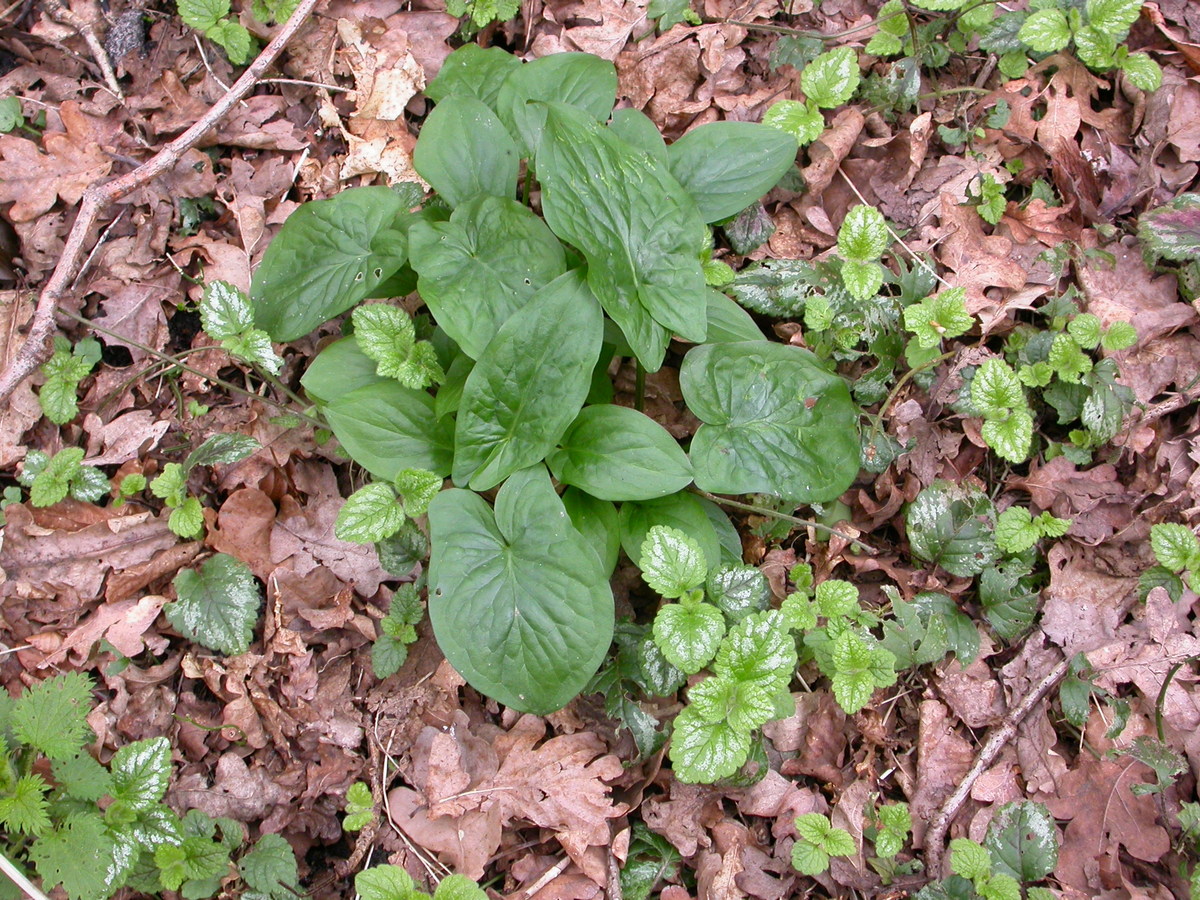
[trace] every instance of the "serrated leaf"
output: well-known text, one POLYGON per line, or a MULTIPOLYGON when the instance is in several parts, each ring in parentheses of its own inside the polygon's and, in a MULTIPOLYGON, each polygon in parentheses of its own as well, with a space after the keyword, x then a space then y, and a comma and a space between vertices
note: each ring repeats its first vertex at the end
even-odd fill
POLYGON ((538 177, 542 184, 544 216, 556 236, 580 249, 588 262, 588 285, 620 330, 647 371, 658 371, 672 332, 697 343, 706 337, 706 285, 696 252, 707 240, 707 229, 693 199, 663 165, 627 144, 582 111, 560 104, 547 104, 545 132, 537 158, 538 177))
POLYGON ((293 897, 298 880, 298 874, 296 856, 290 844, 281 835, 268 833, 261 836, 249 852, 242 856, 238 863, 239 871, 243 879, 251 889, 276 897, 293 897))
POLYGON ((891 243, 892 239, 883 216, 876 207, 865 205, 856 205, 848 211, 839 229, 837 243, 837 250, 846 260, 865 263, 877 260, 885 253, 891 243))
MULTIPOLYGON (((881 669, 890 669, 895 656, 883 649, 873 649, 859 636, 852 631, 846 630, 838 635, 833 644, 832 659, 836 670, 831 679, 833 691, 839 706, 849 715, 853 715, 867 705, 880 682, 889 680, 882 677, 881 669), (887 654, 887 660, 881 659, 881 654, 887 654)), ((895 680, 894 669, 891 674, 891 681, 895 680)))
POLYGON ((793 867, 802 874, 812 876, 819 875, 828 869, 830 861, 829 855, 817 845, 805 840, 799 840, 793 845, 791 859, 793 867))
POLYGON ((751 742, 749 733, 736 729, 726 721, 708 722, 688 706, 674 720, 669 755, 675 777, 683 783, 712 783, 720 779, 732 776, 745 762, 749 755, 751 742))
POLYGON ((358 872, 354 879, 355 890, 362 900, 416 900, 415 894, 416 888, 412 878, 403 868, 389 864, 383 864, 358 872))
POLYGON ((354 492, 346 499, 338 513, 334 528, 335 535, 339 540, 361 543, 375 543, 384 540, 399 531, 406 519, 405 512, 397 500, 396 493, 390 485, 379 483, 371 483, 354 492))
POLYGON ((164 886, 171 890, 177 890, 188 881, 209 879, 223 874, 228 870, 229 852, 227 848, 207 838, 197 837, 187 837, 178 845, 166 844, 158 846, 154 852, 154 860, 160 871, 160 877, 164 886))
POLYGON ((818 270, 806 260, 766 260, 751 265, 738 274, 734 282, 728 289, 739 304, 745 308, 763 315, 781 318, 802 314, 810 297, 819 296, 815 292, 824 282, 818 270))
POLYGON ((1090 25, 1086 25, 1073 32, 1076 56, 1086 65, 1094 69, 1103 70, 1116 65, 1117 37, 1090 25))
POLYGON ((81 466, 71 480, 69 492, 71 497, 82 502, 95 503, 109 493, 111 485, 106 475, 99 468, 92 466, 81 466))
POLYGON ((1111 352, 1116 352, 1134 346, 1138 339, 1137 331, 1131 323, 1117 320, 1106 328, 1101 339, 1101 345, 1104 350, 1111 352))
POLYGON ((410 250, 420 293, 438 323, 470 358, 478 360, 499 329, 540 290, 566 271, 564 249, 545 222, 513 199, 480 195, 458 206, 447 222, 419 222, 410 229, 410 250))
POLYGON ((904 325, 907 330, 913 333, 919 345, 925 348, 939 347, 942 339, 957 337, 967 332, 975 322, 965 306, 965 289, 959 287, 948 289, 906 308, 903 314, 904 325))
POLYGON ((957 838, 950 841, 950 866, 952 871, 961 877, 973 880, 990 877, 992 864, 991 856, 988 850, 978 843, 967 838, 957 838))
POLYGON ((1027 404, 1020 382, 1012 368, 1005 362, 996 357, 985 361, 976 371, 971 384, 970 397, 972 405, 986 418, 990 416, 1004 416, 1014 409, 1025 408, 1027 404))
POLYGON ((983 570, 979 584, 980 600, 984 610, 985 617, 1000 637, 1009 642, 1016 640, 1030 627, 1038 609, 1038 595, 1028 581, 1029 569, 1014 561, 983 570))
POLYGON ((168 506, 176 507, 182 504, 186 498, 187 470, 181 465, 177 463, 167 463, 156 477, 150 481, 149 490, 154 496, 164 500, 168 506))
POLYGON ((1038 10, 1029 15, 1017 34, 1017 38, 1037 53, 1053 53, 1066 47, 1071 39, 1071 29, 1066 17, 1061 10, 1052 8, 1038 10))
POLYGON ((61 425, 72 421, 78 413, 77 392, 79 381, 63 375, 50 375, 38 390, 38 399, 43 413, 51 422, 61 425))
POLYGON ((841 47, 820 54, 801 71, 801 87, 808 101, 822 108, 834 108, 846 103, 858 87, 860 76, 856 51, 850 47, 841 47))
POLYGON ((92 706, 91 690, 93 686, 91 680, 77 672, 68 672, 44 680, 26 689, 13 705, 8 724, 18 739, 54 760, 67 759, 77 754, 88 740, 91 732, 86 720, 92 706))
POLYGON ((648 500, 669 495, 681 490, 692 481, 691 464, 675 439, 659 424, 641 412, 625 407, 608 404, 586 406, 562 435, 558 449, 551 453, 547 461, 556 478, 563 483, 573 485, 600 499, 616 501, 648 500))
POLYGON ((815 104, 807 104, 792 100, 781 100, 775 102, 766 112, 763 117, 763 124, 777 129, 794 137, 801 146, 806 146, 819 137, 824 130, 825 124, 823 115, 815 104))
POLYGON ((482 888, 465 876, 452 874, 443 878, 439 883, 433 895, 434 900, 488 900, 488 896, 482 888))
POLYGON ((985 442, 1000 456, 1010 462, 1021 463, 1028 459, 1032 440, 1033 422, 1032 416, 1025 410, 1015 410, 1005 418, 988 419, 983 423, 981 434, 985 442))
POLYGON ((1092 360, 1086 355, 1073 337, 1068 334, 1057 334, 1053 340, 1047 361, 1061 379, 1069 383, 1078 383, 1093 367, 1092 360))
POLYGON ((700 346, 687 353, 679 378, 687 406, 703 423, 693 438, 690 451, 698 487, 716 493, 768 493, 803 502, 820 502, 835 499, 851 484, 859 469, 857 413, 844 380, 826 370, 812 354, 800 348, 765 342, 743 342, 700 346))
POLYGON ((168 527, 175 534, 185 539, 197 538, 203 533, 204 527, 203 509, 198 498, 193 496, 187 496, 179 506, 172 510, 168 519, 168 527))
POLYGON ((865 302, 876 295, 883 283, 885 272, 884 267, 877 262, 859 262, 848 260, 842 264, 841 271, 843 285, 853 298, 861 302, 865 302))
POLYGON ((173 582, 178 599, 163 608, 168 620, 174 628, 187 638, 226 655, 238 655, 248 650, 260 604, 258 585, 248 567, 234 557, 220 553, 203 563, 199 570, 181 570, 173 582))
POLYGON ((1058 839, 1054 821, 1044 804, 1028 801, 1019 801, 1005 804, 998 809, 989 825, 984 845, 991 855, 991 872, 1007 875, 1021 884, 1040 881, 1054 871, 1058 862, 1058 839))
POLYGON ((671 599, 679 597, 705 582, 708 566, 703 551, 695 540, 680 530, 660 525, 650 529, 641 547, 640 564, 643 580, 654 590, 665 598, 671 599))
POLYGON ((177 7, 181 19, 188 27, 201 31, 206 31, 224 17, 229 15, 231 9, 229 0, 180 0, 177 7))
POLYGON ((770 590, 766 577, 758 568, 741 565, 726 565, 710 573, 706 581, 706 597, 718 607, 729 620, 736 622, 752 613, 765 610, 769 604, 770 590))
POLYGON ((165 737, 158 737, 133 742, 120 748, 114 755, 110 765, 112 798, 132 811, 140 812, 158 804, 164 795, 171 777, 171 745, 165 737))
POLYGON ((377 363, 377 374, 383 377, 394 378, 408 388, 422 389, 445 378, 429 342, 417 342, 412 318, 401 308, 385 304, 363 304, 355 309, 352 315, 356 339, 362 352, 377 363))
POLYGON ((1138 52, 1130 54, 1120 63, 1120 67, 1125 73, 1129 82, 1141 90, 1149 93, 1157 90, 1161 87, 1163 79, 1163 71, 1157 62, 1147 54, 1138 52))
POLYGON ((226 281, 214 281, 205 285, 198 310, 201 318, 201 326, 208 335, 218 341, 238 336, 254 327, 254 320, 249 297, 235 286, 226 281))
POLYGON ((209 466, 219 464, 230 464, 238 462, 252 455, 262 446, 254 437, 236 433, 224 433, 211 436, 189 454, 182 467, 187 471, 196 466, 209 466))
POLYGON ((43 834, 29 849, 29 858, 36 867, 46 889, 61 884, 71 900, 103 900, 113 893, 112 878, 115 874, 114 843, 107 835, 103 821, 95 813, 77 813, 69 816, 54 829, 43 834))
POLYGON ((498 492, 494 511, 475 493, 456 489, 439 493, 430 506, 429 521, 433 553, 430 564, 429 613, 438 643, 451 663, 476 689, 516 709, 544 714, 562 707, 582 689, 602 662, 612 639, 613 597, 598 555, 571 524, 544 468, 537 466, 513 474, 498 492))
POLYGON ((716 654, 725 632, 724 618, 719 609, 707 603, 700 602, 691 606, 675 603, 665 605, 658 611, 653 624, 654 640, 665 658, 673 665, 686 674, 694 674, 704 667, 716 654))
POLYGON ((205 31, 205 36, 224 49, 231 63, 235 65, 243 65, 248 62, 255 44, 254 40, 247 29, 238 22, 231 19, 226 19, 216 23, 205 31))
POLYGON ((1082 349, 1095 349, 1100 343, 1102 332, 1100 319, 1096 315, 1084 313, 1076 316, 1067 324, 1067 331, 1082 349))
POLYGON ((797 662, 796 646, 782 613, 776 609, 747 616, 731 628, 722 642, 712 669, 719 676, 727 676, 738 682, 753 682, 759 684, 767 693, 774 695, 788 688, 797 662))
POLYGON ((857 588, 849 582, 838 579, 829 579, 816 586, 815 592, 815 600, 819 614, 828 618, 848 616, 859 609, 859 593, 857 588))
POLYGON ((13 834, 40 835, 52 826, 48 810, 48 804, 45 794, 50 788, 40 775, 34 773, 19 777, 6 796, 0 797, 0 821, 8 833, 13 834))
POLYGON ((939 564, 949 572, 960 577, 978 574, 995 560, 997 552, 993 535, 995 512, 990 499, 979 490, 945 481, 936 481, 918 495, 908 509, 906 516, 906 530, 914 554, 923 560, 939 564))
POLYGON ((303 337, 327 320, 353 307, 398 271, 406 260, 403 233, 391 229, 408 212, 404 199, 385 186, 346 189, 330 199, 305 203, 289 216, 284 225, 268 247, 261 264, 254 272, 251 295, 256 325, 277 341, 284 342, 303 337))
POLYGON ((1041 536, 1039 528, 1034 525, 1031 513, 1025 508, 1014 506, 1005 510, 997 517, 995 533, 996 544, 1001 551, 1009 555, 1019 555, 1034 546, 1041 536))
POLYGON ((767 685, 754 681, 736 681, 726 676, 715 676, 696 683, 688 692, 688 702, 705 721, 712 722, 725 721, 738 730, 748 733, 771 719, 775 712, 775 696, 767 685))
MULTIPOLYGON (((43 462, 39 459, 42 464, 32 479, 30 486, 30 503, 36 507, 43 507, 53 505, 66 497, 72 482, 80 470, 84 452, 82 448, 71 447, 62 450, 43 462)), ((26 471, 30 470, 27 464, 26 471)))
POLYGON ((108 770, 103 767, 87 752, 82 752, 68 758, 54 760, 52 766, 55 781, 60 785, 67 794, 80 800, 95 801, 108 794, 111 788, 111 780, 108 770))
POLYGON ((1180 524, 1170 523, 1159 523, 1151 526, 1151 548, 1159 564, 1177 573, 1189 568, 1200 568, 1200 541, 1190 528, 1180 524))
POLYGON ((1087 0, 1085 10, 1088 24, 1119 39, 1126 35, 1140 15, 1143 4, 1141 0, 1087 0))

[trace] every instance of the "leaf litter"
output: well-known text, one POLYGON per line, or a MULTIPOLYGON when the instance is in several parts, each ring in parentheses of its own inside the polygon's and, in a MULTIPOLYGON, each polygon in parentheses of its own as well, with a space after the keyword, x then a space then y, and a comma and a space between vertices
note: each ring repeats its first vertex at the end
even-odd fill
MULTIPOLYGON (((841 109, 799 160, 806 191, 774 190, 763 207, 776 230, 744 259, 816 257, 833 247, 846 209, 865 200, 905 229, 904 247, 931 255, 941 277, 962 288, 986 335, 1005 335, 1061 283, 1042 252, 1070 240, 1081 250, 1069 263, 1087 309, 1105 324, 1134 322, 1139 343, 1119 356, 1121 376, 1140 405, 1107 455, 1088 465, 1061 456, 1009 472, 994 485, 1004 498, 1074 521, 1068 538, 1050 548, 1039 622, 1019 650, 993 645, 966 669, 953 662, 919 672, 888 693, 883 708, 845 717, 826 688, 794 694, 795 713, 765 725, 767 774, 753 786, 680 784, 657 756, 639 759, 630 740, 585 696, 548 719, 501 710, 465 687, 422 626, 402 671, 379 683, 370 670, 370 643, 400 581, 368 550, 333 537, 335 511, 358 475, 279 412, 218 385, 251 376, 199 332, 192 309, 202 281, 224 279, 244 288, 270 237, 298 202, 372 180, 412 180, 413 125, 428 108, 420 93, 450 51, 457 23, 437 4, 332 2, 288 55, 287 77, 246 100, 182 166, 145 189, 110 223, 69 307, 103 327, 104 363, 83 385, 80 423, 56 427, 39 418, 35 393, 24 384, 1 412, 0 463, 14 476, 26 451, 86 445, 89 461, 120 475, 158 471, 216 433, 251 433, 265 449, 196 478, 208 526, 201 542, 179 543, 157 503, 138 498, 119 508, 67 501, 45 510, 8 503, 1 556, 5 654, 0 671, 11 692, 56 666, 93 669, 105 691, 92 720, 103 755, 144 736, 171 735, 180 766, 169 799, 288 837, 315 897, 346 896, 349 848, 339 825, 348 786, 366 780, 385 801, 378 849, 419 877, 452 868, 509 897, 610 897, 636 827, 663 838, 681 858, 661 896, 785 898, 801 888, 789 859, 796 815, 831 812, 859 848, 818 880, 829 895, 893 896, 865 860, 861 813, 882 797, 909 801, 918 849, 932 816, 973 764, 981 738, 1062 655, 1083 654, 1096 673, 1093 685, 1131 706, 1125 731, 1109 738, 1115 704, 1094 699, 1082 729, 1064 728, 1059 700, 1040 703, 973 788, 950 834, 982 840, 997 807, 1014 799, 1040 800, 1055 818, 1061 845, 1054 881, 1065 896, 1145 897, 1177 860, 1163 806, 1194 798, 1200 729, 1193 662, 1200 650, 1194 594, 1175 602, 1159 587, 1138 599, 1151 521, 1193 521, 1200 504, 1194 383, 1200 370, 1197 309, 1120 228, 1194 184, 1200 164, 1200 16, 1180 0, 1148 5, 1141 46, 1174 53, 1161 91, 1137 97, 1062 55, 979 95, 946 96, 892 121, 862 102, 841 109), (215 551, 239 558, 267 589, 249 653, 227 659, 196 652, 158 613, 174 600, 173 578, 215 551), (982 176, 1007 177, 1055 184, 1066 203, 1009 203, 994 228, 967 205, 982 176), (1163 796, 1133 790, 1154 777, 1131 748, 1159 732, 1192 770, 1163 796), (938 130, 1003 104, 1010 117, 967 148, 940 141, 938 130), (161 353, 190 353, 191 374, 157 364, 161 353)), ((204 112, 235 73, 210 46, 204 58, 170 9, 150 22, 148 52, 120 58, 127 104, 85 86, 88 51, 78 35, 39 10, 1 86, 47 112, 41 133, 0 134, 0 204, 18 239, 20 268, 32 286, 51 269, 82 191, 180 132, 204 112)), ((799 98, 795 68, 769 65, 779 6, 705 0, 700 11, 714 21, 654 33, 645 6, 612 0, 535 0, 490 39, 538 55, 579 49, 615 61, 625 104, 646 113, 670 140, 715 119, 756 121, 775 98, 799 98)), ((907 600, 924 588, 944 591, 973 616, 981 611, 965 580, 913 564, 902 541, 902 508, 937 479, 991 478, 976 430, 946 406, 955 388, 906 386, 882 422, 909 452, 846 495, 854 525, 884 549, 869 559, 800 531, 781 544, 740 518, 743 546, 782 599, 786 569, 799 558, 868 586, 894 581, 907 600)), ((870 22, 877 3, 791 3, 787 24, 827 35, 870 22)), ((697 427, 679 401, 677 371, 668 366, 648 379, 647 412, 678 437, 697 427)), ((1 358, 29 310, 25 293, 4 292, 1 358)), ((291 344, 292 370, 315 353, 321 334, 291 344)), ((782 321, 775 333, 802 342, 802 324, 782 321)), ((633 373, 620 373, 617 399, 632 397, 633 373)))

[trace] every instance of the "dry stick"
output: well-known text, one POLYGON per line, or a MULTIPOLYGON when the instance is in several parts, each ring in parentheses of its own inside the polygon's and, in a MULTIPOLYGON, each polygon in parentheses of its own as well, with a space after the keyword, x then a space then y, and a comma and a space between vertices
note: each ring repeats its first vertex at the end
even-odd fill
POLYGON ((1021 723, 1033 708, 1068 673, 1069 661, 1065 659, 1059 663, 1012 709, 998 728, 990 734, 969 771, 952 794, 946 800, 933 818, 925 837, 926 872, 933 878, 940 877, 945 847, 945 838, 951 822, 963 805, 975 781, 994 760, 1003 748, 1015 735, 1021 723))
POLYGON ((31 900, 50 900, 45 894, 29 881, 21 871, 4 855, 0 853, 0 871, 5 875, 31 900))
POLYGON ((160 150, 156 155, 130 172, 104 184, 93 184, 85 190, 77 217, 66 240, 61 258, 40 296, 30 325, 28 338, 0 377, 0 402, 6 401, 20 382, 34 371, 50 354, 52 336, 55 329, 54 312, 73 280, 83 257, 88 233, 97 219, 110 205, 127 196, 169 170, 254 87, 317 4, 318 0, 302 0, 276 35, 222 98, 195 124, 160 150))

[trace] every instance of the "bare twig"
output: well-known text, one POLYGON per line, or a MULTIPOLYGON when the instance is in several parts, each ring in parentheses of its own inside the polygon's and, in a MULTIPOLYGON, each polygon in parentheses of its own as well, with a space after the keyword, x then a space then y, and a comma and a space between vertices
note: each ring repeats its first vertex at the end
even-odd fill
POLYGON ((4 855, 0 853, 0 872, 8 876, 19 889, 31 900, 50 900, 45 894, 29 881, 19 869, 4 855))
POLYGON ((47 0, 44 4, 47 11, 55 20, 72 28, 82 36, 100 70, 108 88, 119 100, 124 101, 124 95, 117 80, 109 55, 99 40, 91 23, 84 21, 59 0, 47 0))
POLYGON ((22 380, 28 376, 49 356, 54 328, 54 313, 78 271, 89 232, 99 216, 111 205, 167 172, 255 86, 314 8, 319 0, 303 0, 276 35, 224 96, 195 124, 160 150, 155 156, 128 173, 103 184, 93 184, 84 193, 79 211, 64 246, 59 262, 39 297, 26 341, 0 377, 0 402, 6 400, 22 380))
POLYGON ((1060 662, 1013 707, 1003 721, 988 737, 967 774, 933 817, 924 840, 926 871, 933 878, 940 877, 945 847, 945 838, 951 822, 963 805, 975 781, 992 763, 1006 744, 1014 738, 1021 723, 1028 714, 1067 673, 1070 661, 1065 659, 1060 662))

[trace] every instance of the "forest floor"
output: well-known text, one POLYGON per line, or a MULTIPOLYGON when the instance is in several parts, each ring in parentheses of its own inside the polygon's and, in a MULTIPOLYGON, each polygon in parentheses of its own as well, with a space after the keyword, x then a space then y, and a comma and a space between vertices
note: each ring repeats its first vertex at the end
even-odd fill
MULTIPOLYGON (((450 870, 478 880, 498 897, 619 897, 613 874, 630 860, 642 867, 625 885, 672 897, 902 896, 923 886, 929 823, 975 762, 991 728, 1016 725, 966 795, 946 836, 982 839, 997 808, 1017 799, 1043 803, 1056 822, 1057 859, 1044 885, 1068 898, 1186 898, 1195 852, 1178 824, 1200 772, 1200 609, 1193 591, 1139 590, 1139 575, 1152 566, 1151 525, 1200 522, 1200 339, 1195 290, 1143 257, 1138 218, 1196 186, 1200 163, 1200 6, 1185 0, 1147 3, 1127 42, 1163 64, 1163 86, 1150 94, 1062 55, 1007 79, 989 54, 967 50, 924 72, 916 105, 897 109, 862 94, 827 116, 827 131, 799 156, 803 190, 775 190, 763 203, 775 230, 749 255, 717 254, 737 270, 762 259, 812 259, 831 250, 848 207, 874 204, 902 234, 905 263, 923 253, 979 322, 929 380, 898 381, 880 422, 906 451, 847 491, 842 529, 867 544, 731 509, 747 563, 760 567, 780 601, 791 565, 810 562, 818 579, 847 578, 878 604, 884 587, 944 593, 976 623, 982 648, 966 667, 951 656, 906 672, 860 713, 846 717, 816 669, 803 669, 792 714, 764 728, 770 768, 755 785, 680 783, 662 751, 645 758, 595 695, 544 718, 518 714, 474 693, 443 659, 425 621, 401 671, 381 681, 372 672, 370 649, 399 580, 380 566, 373 548, 334 539, 333 521, 356 476, 311 427, 285 414, 287 402, 201 331, 196 310, 204 283, 222 279, 244 289, 272 236, 297 205, 355 185, 414 179, 410 155, 428 104, 420 91, 464 37, 440 0, 323 0, 269 77, 173 169, 112 208, 89 237, 90 256, 60 306, 59 332, 73 344, 95 336, 103 354, 79 385, 78 414, 60 426, 41 412, 42 373, 24 382, 0 411, 0 473, 5 487, 0 680, 13 696, 55 671, 84 670, 96 681, 95 752, 103 761, 128 742, 165 734, 175 749, 168 803, 285 836, 299 857, 302 889, 317 898, 351 896, 353 871, 386 858, 431 883, 450 870), (1065 295, 1106 324, 1132 322, 1138 342, 1111 355, 1133 397, 1115 438, 1085 457, 1041 453, 1025 464, 1004 463, 953 399, 977 348, 998 344, 1065 295), (981 605, 978 583, 917 558, 905 528, 905 507, 937 479, 977 486, 1001 508, 1014 503, 1072 521, 1021 582, 1032 626, 1004 641, 981 605), (168 527, 169 510, 151 494, 35 507, 17 484, 26 453, 76 447, 115 484, 133 473, 152 477, 217 433, 252 436, 262 448, 238 463, 193 467, 187 488, 203 505, 204 538, 182 541, 168 527), (226 657, 183 639, 160 612, 174 597, 173 579, 216 551, 240 558, 261 583, 265 606, 249 652, 226 657), (814 880, 791 867, 796 815, 829 812, 857 846, 814 880), (914 825, 896 861, 876 862, 863 811, 903 799, 914 825), (359 835, 342 831, 346 791, 358 781, 372 786, 381 816, 359 835), (1069 696, 1055 685, 1018 724, 1008 713, 1065 659, 1077 659, 1069 696), (991 225, 978 212, 985 175, 1008 188, 991 225), (1156 781, 1149 746, 1168 775, 1160 792, 1137 790, 1156 781), (389 120, 378 111, 399 97, 404 111, 389 120)), ((219 49, 182 24, 172 3, 145 8, 146 35, 114 60, 123 100, 108 89, 80 32, 48 1, 10 10, 0 26, 0 98, 20 97, 20 114, 0 140, 0 362, 8 363, 89 185, 127 172, 204 114, 239 74, 219 49)), ((670 140, 709 120, 757 121, 775 100, 801 97, 794 60, 806 36, 861 50, 875 30, 872 0, 698 0, 702 25, 678 24, 660 34, 635 0, 525 0, 517 17, 471 37, 531 57, 582 50, 616 62, 621 102, 644 111, 670 140)), ((647 381, 647 410, 680 437, 691 428, 671 363, 647 381)), ((128 6, 68 0, 69 13, 104 36, 128 6)), ((280 349, 292 388, 332 327, 280 349)), ((619 610, 636 609, 637 570, 623 566, 614 580, 619 610)), ((782 342, 805 343, 804 319, 758 318, 782 342)), ((681 705, 677 697, 646 699, 646 708, 666 722, 681 705)), ((1047 447, 1066 432, 1039 412, 1047 447)), ((863 70, 885 76, 892 64, 863 54, 863 70)))

